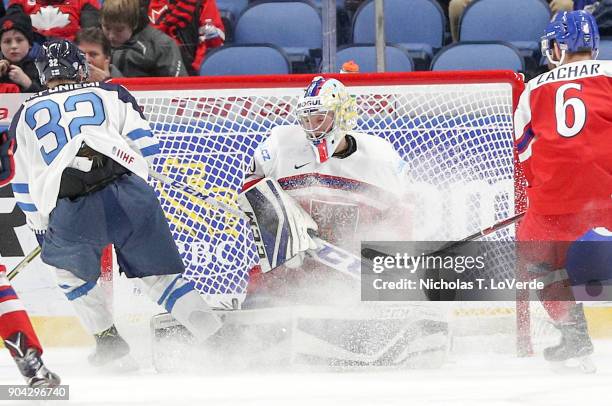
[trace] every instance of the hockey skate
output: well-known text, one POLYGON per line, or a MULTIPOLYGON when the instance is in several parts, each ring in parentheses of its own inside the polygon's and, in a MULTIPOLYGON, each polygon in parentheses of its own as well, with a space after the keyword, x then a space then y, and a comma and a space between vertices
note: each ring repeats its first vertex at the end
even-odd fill
POLYGON ((38 351, 34 348, 26 348, 27 344, 23 333, 18 332, 3 342, 6 346, 10 350, 21 373, 30 387, 55 387, 60 384, 60 380, 59 376, 50 371, 45 367, 38 351))
POLYGON ((569 321, 557 324, 556 328, 560 330, 561 334, 561 341, 558 345, 550 347, 544 349, 544 358, 551 363, 557 372, 570 372, 579 370, 585 373, 594 373, 596 368, 590 356, 593 352, 593 346, 588 331, 587 323, 583 311, 582 304, 578 304, 570 310, 569 321))
POLYGON ((102 332, 94 335, 96 344, 96 348, 94 352, 88 356, 88 361, 92 366, 121 371, 128 371, 137 369, 138 367, 135 361, 130 355, 130 349, 129 345, 119 334, 114 325, 102 332))

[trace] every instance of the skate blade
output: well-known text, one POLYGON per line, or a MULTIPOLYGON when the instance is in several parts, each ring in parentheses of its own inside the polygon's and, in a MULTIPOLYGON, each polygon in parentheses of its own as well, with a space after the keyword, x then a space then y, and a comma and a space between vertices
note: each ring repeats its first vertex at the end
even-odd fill
POLYGON ((560 374, 594 374, 597 370, 596 366, 590 356, 585 356, 559 362, 550 362, 553 372, 560 374))

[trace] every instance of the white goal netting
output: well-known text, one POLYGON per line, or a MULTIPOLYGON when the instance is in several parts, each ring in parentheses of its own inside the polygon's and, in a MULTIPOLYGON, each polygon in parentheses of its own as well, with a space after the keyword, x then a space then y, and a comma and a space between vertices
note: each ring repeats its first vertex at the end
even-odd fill
MULTIPOLYGON (((342 77, 358 101, 358 130, 387 139, 408 163, 415 197, 415 217, 410 219, 416 240, 446 241, 461 238, 514 214, 524 200, 515 170, 512 129, 513 102, 522 86, 520 77, 503 73, 453 75, 429 72, 425 74, 379 75, 370 80, 361 75, 342 77)), ((273 83, 247 81, 223 88, 217 81, 214 86, 204 80, 192 89, 174 90, 168 83, 168 90, 133 91, 154 131, 161 141, 163 158, 157 163, 157 170, 200 189, 226 203, 233 203, 244 179, 244 174, 255 148, 275 125, 296 124, 294 109, 297 99, 311 78, 304 78, 303 82, 277 80, 273 83)), ((233 298, 244 299, 248 269, 256 262, 256 254, 243 224, 234 217, 216 209, 195 198, 156 183, 161 201, 187 268, 187 275, 213 305, 233 298)), ((511 241, 515 228, 509 227, 487 238, 511 241)), ((514 315, 514 306, 495 304, 491 312, 514 315)), ((514 273, 514 269, 505 269, 501 260, 496 273, 514 273)), ((514 255, 513 251, 499 253, 500 257, 514 255)))

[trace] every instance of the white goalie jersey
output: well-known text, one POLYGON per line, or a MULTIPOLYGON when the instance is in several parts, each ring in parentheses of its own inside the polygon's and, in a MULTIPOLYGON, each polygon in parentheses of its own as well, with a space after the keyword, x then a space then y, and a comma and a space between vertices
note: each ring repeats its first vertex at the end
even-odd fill
POLYGON ((300 203, 317 224, 319 237, 357 253, 359 241, 367 239, 404 239, 408 237, 408 226, 410 222, 407 216, 405 195, 407 180, 407 165, 388 142, 378 137, 358 132, 349 132, 349 151, 342 156, 335 156, 323 163, 318 163, 314 158, 311 145, 300 125, 278 126, 272 130, 270 136, 256 149, 246 183, 246 187, 262 177, 271 177, 277 180, 283 189, 300 203))

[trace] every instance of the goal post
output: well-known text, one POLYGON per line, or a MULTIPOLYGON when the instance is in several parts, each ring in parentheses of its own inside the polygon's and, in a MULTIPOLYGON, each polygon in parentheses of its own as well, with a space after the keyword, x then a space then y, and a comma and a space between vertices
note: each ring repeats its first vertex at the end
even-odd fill
MULTIPOLYGON (((414 203, 418 216, 410 220, 416 239, 447 241, 459 239, 516 213, 525 207, 524 181, 519 172, 513 150, 513 113, 524 86, 522 76, 510 71, 464 71, 460 72, 427 72, 327 75, 341 80, 356 98, 359 119, 356 130, 387 139, 407 163, 417 199, 414 203)), ((294 108, 299 97, 314 75, 164 78, 130 78, 114 80, 132 91, 161 144, 161 158, 155 162, 155 170, 200 189, 225 203, 234 204, 255 148, 274 126, 297 123, 294 108)), ((186 276, 194 281, 197 289, 214 305, 244 299, 248 270, 257 260, 255 249, 250 243, 246 227, 234 217, 181 192, 153 181, 186 267, 186 276)), ((501 315, 517 321, 514 329, 523 353, 531 348, 528 301, 520 299, 513 305, 492 304, 489 309, 463 307, 457 312, 482 318, 486 314, 501 315)), ((510 227, 492 235, 489 239, 512 240, 515 228, 510 227)))

